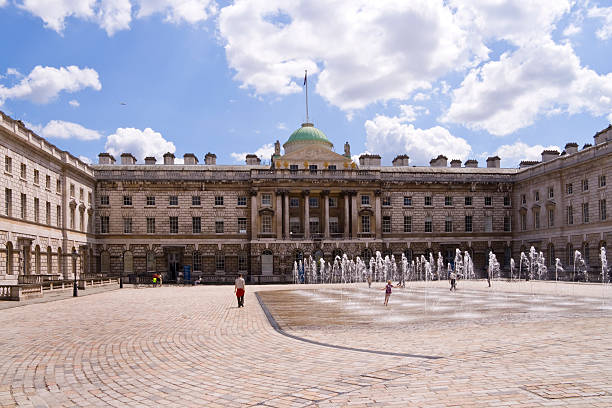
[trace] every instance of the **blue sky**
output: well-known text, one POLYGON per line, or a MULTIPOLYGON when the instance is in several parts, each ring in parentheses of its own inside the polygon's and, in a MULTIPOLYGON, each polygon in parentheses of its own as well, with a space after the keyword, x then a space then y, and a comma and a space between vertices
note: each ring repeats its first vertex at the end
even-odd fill
POLYGON ((84 0, 75 5, 62 0, 0 0, 0 34, 4 39, 0 64, 0 109, 29 126, 61 148, 94 161, 101 151, 132 152, 140 158, 173 150, 177 157, 189 152, 201 158, 209 151, 217 154, 219 164, 243 163, 242 154, 256 152, 268 160, 274 140, 284 141, 304 120, 303 69, 309 68, 309 103, 311 121, 328 135, 338 152, 348 140, 354 156, 367 151, 381 154, 388 165, 396 154, 408 153, 414 165, 426 164, 439 153, 464 160, 475 157, 483 165, 487 155, 501 155, 503 167, 515 167, 521 159, 537 160, 542 150, 554 146, 563 149, 566 142, 593 143, 592 135, 612 121, 612 7, 608 1, 543 0, 498 2, 487 0, 410 1, 295 1, 257 0, 226 2, 207 0, 84 0))

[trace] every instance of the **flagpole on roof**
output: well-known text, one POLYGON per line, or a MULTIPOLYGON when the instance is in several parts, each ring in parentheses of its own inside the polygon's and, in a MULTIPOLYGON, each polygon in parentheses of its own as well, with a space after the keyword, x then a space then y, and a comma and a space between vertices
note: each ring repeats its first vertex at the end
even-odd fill
POLYGON ((305 95, 306 99, 306 123, 311 123, 309 122, 308 105, 308 91, 307 74, 307 70, 305 70, 304 86, 306 87, 306 91, 305 95))

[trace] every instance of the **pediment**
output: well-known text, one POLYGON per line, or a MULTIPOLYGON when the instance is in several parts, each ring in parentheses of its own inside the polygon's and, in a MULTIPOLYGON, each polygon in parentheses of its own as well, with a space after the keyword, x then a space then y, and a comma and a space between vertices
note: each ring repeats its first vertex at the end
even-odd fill
POLYGON ((292 161, 312 161, 345 162, 349 162, 352 160, 321 146, 309 145, 301 149, 291 152, 280 157, 278 160, 285 161, 283 160, 292 161))

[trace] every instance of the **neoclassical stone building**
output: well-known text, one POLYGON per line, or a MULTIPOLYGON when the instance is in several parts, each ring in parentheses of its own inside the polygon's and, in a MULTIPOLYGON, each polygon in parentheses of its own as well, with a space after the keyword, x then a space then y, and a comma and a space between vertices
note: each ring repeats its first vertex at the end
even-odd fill
POLYGON ((184 164, 175 164, 173 154, 167 153, 160 164, 152 157, 139 164, 131 153, 122 154, 119 162, 108 153, 100 153, 98 165, 86 164, 31 132, 20 122, 0 114, 0 160, 4 160, 3 186, 0 221, 0 280, 16 284, 20 274, 60 274, 68 279, 77 274, 100 274, 118 276, 149 276, 155 272, 164 274, 167 280, 175 280, 186 271, 209 282, 231 281, 239 271, 245 273, 251 282, 291 282, 293 261, 310 256, 331 260, 337 255, 371 257, 376 251, 411 258, 434 251, 451 261, 456 247, 471 252, 478 272, 483 270, 489 251, 494 251, 503 266, 532 245, 544 252, 552 264, 559 257, 564 265, 571 264, 574 249, 581 249, 594 275, 600 266, 599 247, 612 241, 611 197, 612 151, 612 126, 595 134, 593 146, 568 143, 564 152, 543 151, 541 162, 522 162, 520 168, 500 168, 500 157, 490 157, 482 167, 474 160, 450 160, 441 155, 431 161, 429 166, 410 166, 408 156, 399 154, 390 166, 382 166, 379 155, 362 155, 357 163, 352 162, 349 143, 339 155, 323 132, 306 122, 285 142, 283 155, 277 141, 270 165, 263 166, 255 155, 248 155, 245 165, 216 165, 216 155, 207 153, 201 165, 194 154, 184 154, 184 164))

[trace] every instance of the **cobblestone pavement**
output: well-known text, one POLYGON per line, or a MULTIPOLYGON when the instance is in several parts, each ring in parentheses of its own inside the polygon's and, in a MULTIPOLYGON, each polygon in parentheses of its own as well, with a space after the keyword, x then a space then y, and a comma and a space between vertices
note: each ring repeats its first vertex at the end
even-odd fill
MULTIPOLYGON (((603 310, 587 317, 558 314, 550 318, 481 321, 472 319, 459 326, 422 326, 409 330, 402 321, 366 327, 315 325, 308 329, 293 328, 291 334, 325 343, 377 350, 398 351, 441 358, 432 359, 396 356, 349 350, 314 344, 285 336, 273 329, 253 292, 285 290, 293 286, 247 286, 246 308, 236 309, 232 286, 129 288, 87 296, 0 310, 3 329, 0 335, 0 406, 188 406, 225 407, 256 406, 269 407, 326 406, 503 407, 538 407, 542 406, 612 407, 612 314, 603 310)), ((550 293, 552 284, 539 283, 526 287, 496 282, 493 289, 500 292, 550 293)), ((581 286, 565 294, 579 299, 584 297, 605 303, 601 286, 581 286)), ((470 283, 470 290, 488 296, 481 282, 470 283)))

